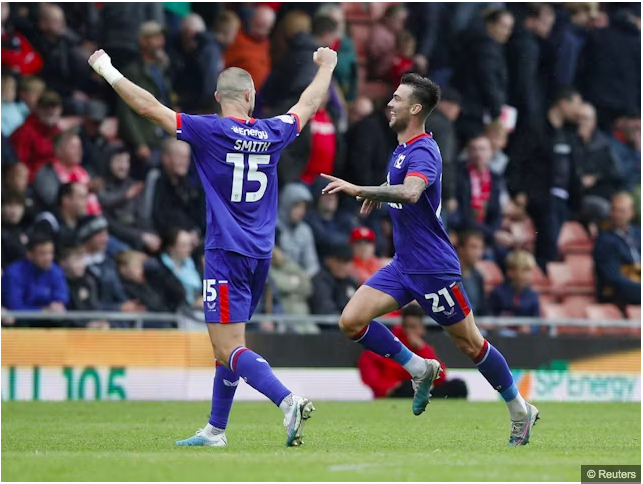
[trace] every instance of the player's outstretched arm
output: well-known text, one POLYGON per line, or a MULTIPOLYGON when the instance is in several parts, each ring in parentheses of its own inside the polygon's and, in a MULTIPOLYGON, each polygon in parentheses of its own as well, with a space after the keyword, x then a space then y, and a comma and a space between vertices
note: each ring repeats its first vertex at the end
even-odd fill
POLYGON ((297 104, 290 109, 289 113, 296 114, 300 122, 300 129, 302 129, 312 117, 319 108, 328 92, 332 79, 333 72, 337 63, 337 53, 330 48, 322 47, 317 50, 313 56, 313 60, 319 67, 317 74, 309 86, 303 91, 297 104))
POLYGON ((322 176, 331 181, 322 191, 323 194, 330 194, 342 192, 352 196, 358 197, 376 202, 398 203, 413 204, 417 202, 427 186, 426 181, 422 178, 418 176, 407 176, 403 184, 375 186, 359 186, 346 182, 346 181, 330 175, 322 174, 322 176))
POLYGON ((133 83, 123 76, 117 69, 112 66, 110 57, 102 49, 93 53, 88 60, 89 65, 110 84, 123 100, 126 103, 138 114, 150 120, 161 127, 171 135, 176 136, 176 113, 158 101, 152 94, 133 83))

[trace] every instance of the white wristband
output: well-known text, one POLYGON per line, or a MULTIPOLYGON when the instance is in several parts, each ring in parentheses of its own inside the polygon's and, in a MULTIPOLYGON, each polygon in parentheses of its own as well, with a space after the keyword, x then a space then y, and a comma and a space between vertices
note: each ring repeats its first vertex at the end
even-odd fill
POLYGON ((108 82, 112 86, 124 77, 116 68, 112 66, 111 59, 108 54, 104 54, 96 60, 92 66, 92 68, 108 82))

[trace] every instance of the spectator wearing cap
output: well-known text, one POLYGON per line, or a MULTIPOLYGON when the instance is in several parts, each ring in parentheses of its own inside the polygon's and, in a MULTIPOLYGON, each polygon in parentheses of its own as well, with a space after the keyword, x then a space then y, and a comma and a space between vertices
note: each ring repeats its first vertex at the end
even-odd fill
POLYGON ((117 145, 109 148, 109 162, 103 189, 97 194, 104 214, 108 221, 111 234, 137 250, 145 250, 153 253, 159 250, 161 245, 161 240, 152 230, 151 221, 146 219, 143 213, 143 194, 145 187, 144 182, 136 182, 129 176, 130 166, 130 154, 123 145, 117 145))
POLYGON ((613 149, 621 168, 626 190, 631 190, 641 182, 641 118, 640 113, 631 109, 628 113, 617 118, 615 122, 611 143, 613 149))
POLYGON ((353 252, 353 262, 351 270, 352 275, 360 285, 365 283, 371 276, 386 265, 385 261, 375 255, 376 247, 376 242, 375 233, 370 228, 362 226, 354 229, 351 233, 349 241, 353 252))
POLYGON ((54 146, 54 152, 55 156, 51 163, 41 168, 34 179, 33 188, 36 196, 42 206, 49 210, 55 209, 56 200, 60 187, 66 183, 76 182, 85 185, 90 193, 87 199, 87 214, 101 214, 101 208, 96 194, 98 183, 91 180, 86 170, 81 166, 82 158, 82 144, 80 138, 74 129, 64 132, 57 136, 54 146))
POLYGON ((62 96, 66 114, 82 114, 83 107, 89 99, 85 93, 89 79, 90 72, 76 47, 75 43, 66 33, 66 20, 62 8, 54 4, 44 4, 41 8, 37 31, 35 35, 34 44, 35 49, 41 54, 45 64, 39 75, 43 78, 49 89, 56 91, 62 96))
POLYGON ((442 192, 442 199, 446 202, 444 207, 447 217, 457 209, 456 189, 457 169, 457 156, 459 152, 458 141, 455 124, 460 114, 462 98, 458 91, 450 87, 446 87, 442 91, 440 100, 436 108, 427 119, 425 125, 426 130, 431 133, 440 149, 443 165, 442 192))
POLYGON ((34 49, 27 39, 20 33, 15 30, 9 23, 9 19, 11 11, 10 2, 2 2, 1 12, 2 32, 1 37, 2 41, 1 56, 1 62, 2 68, 24 76, 38 73, 42 69, 43 63, 42 57, 34 49))
POLYGON ((336 194, 328 194, 322 195, 322 189, 328 184, 328 180, 319 176, 310 187, 313 199, 313 203, 307 213, 305 219, 306 223, 311 227, 315 241, 317 252, 321 260, 325 256, 326 252, 331 246, 346 243, 353 226, 353 217, 347 211, 339 209, 339 196, 336 194))
POLYGON ((80 221, 87 213, 87 204, 88 192, 87 188, 83 183, 71 182, 62 185, 58 191, 57 204, 57 208, 51 212, 42 212, 37 216, 34 224, 33 231, 49 233, 55 241, 58 250, 65 248, 77 246, 77 229, 80 221))
POLYGON ((615 194, 611 201, 611 207, 609 219, 599 234, 594 244, 593 255, 596 275, 597 297, 600 302, 608 303, 641 305, 641 228, 632 224, 634 213, 633 201, 631 195, 625 192, 615 194))
POLYGON ((240 30, 232 43, 225 52, 225 65, 238 67, 247 71, 252 77, 255 84, 255 89, 259 91, 270 73, 271 67, 270 44, 269 37, 275 22, 275 12, 266 5, 258 5, 253 11, 248 22, 248 28, 240 30))
POLYGON ((27 310, 51 312, 60 314, 65 312, 65 308, 69 298, 68 290, 63 271, 54 262, 54 243, 50 237, 42 235, 34 236, 28 241, 26 258, 15 262, 6 268, 2 277, 2 306, 10 310, 27 310))
POLYGON ((82 161, 82 166, 91 174, 95 176, 102 173, 104 167, 101 165, 107 146, 107 141, 105 137, 101 132, 100 127, 107 116, 108 110, 107 106, 104 102, 97 100, 90 100, 86 107, 79 133, 81 141, 83 154, 82 161))
MULTIPOLYGON (((123 71, 123 75, 142 88, 149 92, 164 105, 169 107, 173 93, 168 71, 169 65, 169 59, 164 50, 165 40, 163 27, 155 21, 146 21, 139 28, 139 39, 140 59, 128 65, 123 71)), ((165 137, 163 129, 137 114, 120 98, 117 105, 117 112, 119 124, 118 135, 134 152, 136 156, 132 169, 133 176, 138 179, 143 178, 149 169, 159 164, 162 144, 165 137)))
POLYGON ((223 69, 222 52, 214 37, 206 30, 206 26, 201 16, 195 13, 190 13, 181 20, 178 36, 172 44, 169 53, 172 63, 171 67, 173 83, 178 97, 178 102, 184 112, 196 113, 204 105, 211 105, 216 87, 218 75, 223 69))
POLYGON ((369 72, 372 78, 386 79, 393 66, 396 50, 396 40, 399 33, 403 31, 408 14, 406 7, 398 4, 399 5, 389 5, 385 11, 383 17, 373 26, 368 44, 369 72))
POLYGON ((277 243, 288 257, 301 267, 312 278, 319 270, 319 261, 316 249, 314 236, 311 227, 304 220, 308 204, 313 200, 310 191, 305 185, 298 183, 292 183, 285 186, 280 194, 278 216, 278 234, 277 243))
POLYGON ((58 126, 62 113, 62 101, 59 95, 53 91, 46 91, 40 98, 35 112, 29 115, 22 126, 17 129, 10 138, 13 147, 19 160, 26 164, 29 171, 29 178, 30 182, 34 180, 36 174, 43 166, 54 158, 53 140, 61 131, 58 126))
POLYGON ((2 211, 1 226, 2 226, 1 235, 2 251, 1 249, 2 268, 6 267, 17 260, 24 258, 26 251, 26 245, 28 240, 27 233, 27 226, 25 214, 25 199, 24 194, 14 190, 8 189, 3 189, 1 193, 1 207, 2 211))
MULTIPOLYGON (((136 301, 128 300, 117 271, 115 260, 107 250, 109 239, 107 220, 101 216, 88 215, 80 221, 78 228, 78 240, 82 247, 84 260, 89 274, 94 278, 98 285, 100 309, 111 311, 134 312, 144 312, 145 308, 136 301)), ((127 326, 127 324, 112 323, 112 326, 127 326)))
POLYGON ((347 243, 330 247, 321 269, 312 279, 313 293, 310 299, 311 314, 340 314, 359 286, 358 282, 351 275, 351 264, 353 257, 352 250, 347 243))

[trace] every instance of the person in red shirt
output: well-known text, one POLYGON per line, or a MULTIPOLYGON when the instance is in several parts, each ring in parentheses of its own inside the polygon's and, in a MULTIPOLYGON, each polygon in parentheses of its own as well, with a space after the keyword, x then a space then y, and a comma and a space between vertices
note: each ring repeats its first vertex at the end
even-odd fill
POLYGON ((37 73, 43 68, 43 60, 40 54, 34 50, 34 49, 24 36, 7 25, 7 21, 10 15, 10 2, 2 2, 1 7, 2 32, 1 35, 1 65, 3 69, 7 68, 13 72, 22 75, 32 75, 37 73))
POLYGON ((307 184, 311 184, 317 177, 323 173, 331 174, 334 173, 336 155, 337 155, 337 129, 326 107, 329 99, 329 93, 326 98, 318 110, 313 116, 309 122, 311 135, 311 149, 308 164, 300 180, 307 184))
MULTIPOLYGON (((359 357, 358 366, 363 382, 372 389, 375 398, 412 398, 414 393, 409 373, 394 361, 380 356, 370 351, 366 351, 359 357)), ((420 357, 439 360, 434 349, 424 341, 425 327, 423 321, 425 314, 421 307, 415 303, 411 303, 402 309, 402 324, 393 328, 392 333, 405 345, 420 357)), ((445 364, 441 362, 441 370, 439 378, 435 380, 431 395, 435 398, 466 398, 468 392, 464 381, 457 379, 447 380, 445 364)))
POLYGON ((397 34, 396 39, 396 51, 390 73, 390 79, 395 87, 400 84, 402 76, 407 73, 412 72, 415 66, 414 57, 416 49, 416 39, 409 31, 405 30, 397 34))
POLYGON ((360 285, 370 278, 373 274, 386 265, 386 261, 375 256, 376 243, 375 234, 370 228, 362 226, 352 230, 350 237, 350 242, 353 252, 353 262, 352 275, 356 278, 360 285))
POLYGON ((39 169, 54 158, 53 140, 61 131, 58 126, 62 113, 62 99, 56 92, 46 91, 39 99, 35 113, 30 114, 22 125, 11 135, 10 140, 19 160, 23 162, 29 170, 29 179, 31 183, 39 169))

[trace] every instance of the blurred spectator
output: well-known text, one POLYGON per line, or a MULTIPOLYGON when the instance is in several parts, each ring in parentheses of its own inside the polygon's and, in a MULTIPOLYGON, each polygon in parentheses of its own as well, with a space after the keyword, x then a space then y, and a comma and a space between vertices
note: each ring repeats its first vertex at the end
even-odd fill
POLYGON ((23 124, 29 113, 29 108, 25 103, 17 100, 17 82, 14 76, 3 73, 1 83, 1 96, 2 100, 1 111, 1 119, 2 135, 7 137, 11 135, 19 126, 23 124))
POLYGON ((582 154, 579 158, 578 171, 582 187, 581 196, 582 196, 581 207, 584 222, 598 222, 607 218, 610 210, 610 201, 613 195, 619 191, 624 184, 618 162, 610 145, 610 139, 597 129, 596 116, 595 110, 591 104, 583 103, 579 115, 578 134, 582 144, 582 154))
POLYGON ((442 199, 446 202, 445 211, 447 216, 457 211, 457 202, 455 189, 458 172, 457 168, 458 142, 455 123, 460 114, 462 98, 459 92, 447 86, 442 92, 440 100, 436 108, 427 119, 425 126, 426 130, 431 133, 439 147, 443 164, 442 191, 442 199))
POLYGON ((8 20, 10 15, 10 6, 11 2, 2 2, 1 11, 2 30, 1 39, 2 44, 1 51, 1 64, 3 69, 6 68, 14 73, 22 75, 29 75, 37 73, 42 69, 43 61, 39 53, 35 51, 31 45, 23 35, 19 33, 8 24, 8 20))
POLYGON ((45 92, 46 86, 43 80, 38 77, 32 76, 28 76, 22 78, 19 84, 19 101, 25 103, 30 113, 34 113, 37 109, 39 100, 43 93, 45 92))
POLYGON ((32 236, 29 241, 27 247, 27 257, 12 264, 5 269, 2 278, 2 306, 10 310, 40 310, 59 314, 65 312, 65 307, 69 298, 68 290, 63 272, 54 262, 54 242, 46 236, 32 236))
POLYGON ((25 208, 25 221, 32 221, 36 216, 38 207, 33 197, 32 190, 28 185, 29 181, 29 172, 27 167, 22 163, 18 162, 3 166, 2 173, 2 191, 7 190, 17 192, 23 196, 25 208))
POLYGON ((1 149, 2 167, 5 168, 5 167, 16 163, 17 157, 9 139, 2 134, 1 141, 2 139, 1 149))
POLYGON ((87 213, 87 204, 88 192, 87 188, 84 184, 76 182, 71 182, 62 185, 58 191, 57 200, 57 209, 52 212, 42 212, 36 218, 34 228, 35 231, 41 231, 49 233, 54 239, 59 250, 65 248, 73 247, 78 244, 77 235, 77 229, 80 221, 87 213))
MULTIPOLYGON (((140 59, 130 64, 122 71, 124 76, 142 88, 149 92, 164 105, 169 106, 172 92, 172 88, 168 74, 169 60, 164 50, 165 40, 162 26, 158 23, 153 21, 147 21, 140 26, 139 35, 140 59)), ((137 163, 133 164, 132 171, 134 178, 143 178, 151 166, 159 165, 162 142, 165 136, 161 127, 156 125, 151 121, 138 115, 120 98, 117 105, 118 121, 118 136, 135 151, 137 163)))
POLYGON ((270 45, 269 37, 275 22, 275 12, 267 6, 258 4, 254 9, 248 22, 247 30, 243 29, 238 32, 235 39, 225 52, 225 65, 239 67, 249 72, 255 84, 255 89, 259 91, 270 73, 271 68, 270 45))
POLYGON ((217 78, 224 66, 221 49, 212 35, 206 31, 206 24, 198 14, 191 13, 184 17, 181 22, 179 34, 171 47, 170 53, 173 82, 174 87, 178 96, 178 101, 183 111, 192 113, 196 112, 205 104, 211 105, 216 88, 217 78))
POLYGON ((54 156, 53 143, 54 138, 61 132, 57 126, 62 114, 62 101, 59 95, 53 91, 46 91, 40 98, 35 112, 29 115, 24 123, 12 135, 10 139, 19 160, 25 163, 29 170, 29 178, 32 182, 40 168, 52 160, 54 156))
POLYGON ((144 182, 137 182, 129 177, 130 161, 129 153, 122 145, 111 148, 108 171, 105 177, 105 185, 98 195, 104 214, 109 224, 110 233, 136 250, 146 250, 152 253, 157 252, 161 245, 161 240, 152 230, 150 221, 145 218, 142 213, 143 205, 143 194, 145 187, 144 182))
POLYGON ((338 53, 338 62, 333 74, 338 83, 347 102, 354 102, 357 96, 358 86, 358 68, 357 57, 353 41, 347 33, 346 25, 346 21, 342 7, 338 4, 324 4, 316 12, 315 17, 328 17, 334 21, 337 25, 338 33, 338 40, 329 46, 338 53))
MULTIPOLYGON (((359 359, 358 364, 362 380, 373 392, 375 398, 389 397, 394 398, 411 398, 414 393, 409 373, 390 359, 382 357, 370 351, 364 351, 359 359)), ((410 304, 402 309, 402 324, 394 327, 391 332, 407 347, 422 358, 433 359, 439 359, 434 349, 423 340, 426 331, 423 319, 426 313, 416 304, 410 304)), ((441 371, 431 390, 433 398, 466 398, 468 393, 466 385, 462 380, 457 379, 447 380, 446 367, 441 361, 441 371)))
MULTIPOLYGON (((96 280, 87 273, 86 266, 83 256, 83 251, 81 247, 70 247, 63 250, 60 257, 60 265, 64 272, 69 292, 69 302, 67 305, 67 309, 75 311, 98 311, 101 309, 99 299, 98 286, 96 280)), ((75 320, 70 323, 75 326, 99 329, 109 329, 110 326, 108 322, 103 320, 79 321, 75 320)))
POLYGON ((25 199, 24 194, 10 189, 3 189, 1 195, 1 203, 2 215, 1 224, 2 228, 1 233, 1 256, 3 269, 17 260, 24 258, 26 253, 26 245, 28 241, 27 232, 27 225, 25 222, 25 199))
POLYGON ((640 113, 632 113, 617 118, 614 127, 613 138, 611 142, 612 147, 621 167, 626 189, 629 190, 641 182, 641 120, 640 113))
POLYGON ((568 219, 570 207, 577 204, 580 185, 577 169, 578 151, 574 149, 576 133, 570 131, 565 125, 577 123, 583 99, 574 88, 566 88, 558 92, 544 119, 534 125, 534 129, 517 134, 512 140, 512 147, 509 152, 510 162, 508 169, 508 188, 518 205, 526 209, 534 224, 537 233, 535 253, 538 264, 544 272, 547 263, 557 257, 557 243, 560 230, 564 222, 568 219))
MULTIPOLYGON (((307 184, 311 184, 320 174, 324 173, 331 174, 335 172, 336 159, 338 155, 339 143, 343 140, 338 135, 336 127, 330 114, 326 108, 328 99, 328 94, 327 96, 309 122, 310 128, 310 152, 308 157, 308 161, 300 180, 307 184)), ((307 135, 302 131, 301 136, 307 135)))
POLYGON ((640 7, 637 3, 638 12, 635 16, 630 9, 621 9, 611 17, 609 26, 595 30, 590 34, 582 53, 576 77, 576 83, 587 100, 597 109, 599 125, 605 131, 611 131, 613 121, 618 117, 628 112, 632 106, 641 106, 641 30, 640 7))
POLYGON ((100 12, 101 27, 99 42, 110 55, 113 65, 118 69, 123 69, 131 63, 136 61, 139 56, 139 30, 142 24, 147 21, 153 21, 162 26, 164 22, 163 3, 159 2, 140 3, 136 2, 105 2, 100 12))
POLYGON ((86 107, 79 133, 81 140, 83 154, 82 161, 82 166, 91 174, 95 176, 104 172, 103 160, 107 146, 107 141, 100 128, 107 115, 108 109, 104 102, 97 100, 90 100, 86 107))
POLYGON ((311 314, 330 314, 339 315, 356 291, 359 285, 355 279, 350 275, 351 270, 352 250, 346 243, 331 248, 328 252, 321 270, 312 278, 313 293, 310 299, 311 314))
POLYGON ((514 20, 512 14, 505 10, 489 9, 484 16, 485 28, 482 32, 471 30, 463 33, 461 37, 456 43, 454 71, 452 81, 453 87, 459 90, 463 97, 462 112, 457 124, 460 135, 465 141, 481 132, 485 117, 495 120, 500 117, 502 106, 506 104, 508 79, 507 66, 504 54, 504 45, 509 39, 513 30, 514 20))
POLYGON ((351 161, 345 165, 346 174, 342 177, 352 183, 363 186, 372 186, 379 185, 385 181, 388 163, 393 152, 398 145, 396 133, 389 128, 390 116, 390 109, 386 107, 376 110, 370 115, 353 125, 346 134, 347 154, 346 158, 351 161))
POLYGON ((523 126, 528 126, 530 121, 541 118, 545 106, 547 79, 543 62, 544 41, 549 37, 555 21, 555 14, 553 9, 549 4, 532 2, 526 5, 526 13, 521 25, 515 31, 507 45, 507 54, 509 71, 508 96, 508 103, 518 110, 518 125, 523 126))
POLYGON ((349 241, 351 245, 353 255, 351 273, 360 285, 364 284, 371 276, 386 265, 385 261, 375 255, 376 247, 375 233, 370 228, 362 226, 356 228, 351 232, 349 241))
POLYGON ((629 304, 641 305, 641 228, 631 224, 634 214, 632 197, 627 193, 618 193, 612 198, 612 202, 609 220, 604 230, 600 232, 595 242, 593 253, 596 274, 597 292, 597 297, 600 302, 624 305, 629 304))
POLYGON ((347 243, 352 227, 352 221, 350 215, 338 209, 339 205, 339 198, 337 194, 330 194, 322 195, 322 189, 329 183, 325 178, 319 177, 315 181, 310 187, 313 197, 313 205, 308 211, 306 215, 305 220, 312 230, 318 256, 323 259, 328 249, 334 245, 347 243))
POLYGON ((470 230, 459 234, 457 244, 457 250, 462 272, 462 283, 469 299, 472 311, 477 315, 483 316, 487 313, 486 300, 484 289, 484 282, 483 277, 476 267, 477 263, 482 260, 484 252, 484 237, 481 232, 470 230))
POLYGON ((358 97, 351 105, 349 111, 349 124, 353 125, 368 116, 372 114, 374 110, 374 106, 373 102, 370 98, 366 97, 358 97))
MULTIPOLYGON (((78 240, 82 245, 84 259, 88 273, 92 275, 98 284, 99 300, 101 310, 129 312, 142 312, 146 309, 134 300, 128 300, 117 271, 115 261, 107 251, 109 237, 107 220, 101 216, 88 215, 80 221, 78 228, 78 240)), ((112 323, 112 326, 121 327, 129 326, 129 323, 112 323)))
MULTIPOLYGON (((306 13, 300 10, 289 10, 277 24, 272 35, 270 47, 271 51, 271 58, 273 67, 281 62, 285 56, 288 50, 288 45, 292 38, 299 34, 310 34, 312 30, 311 17, 306 13)), ((282 8, 280 12, 287 10, 282 8)))
POLYGON ((475 229, 484 234, 486 244, 490 246, 499 245, 509 249, 513 244, 513 236, 508 232, 501 230, 502 214, 500 204, 500 194, 502 179, 490 171, 489 166, 492 154, 490 140, 485 136, 478 136, 470 140, 467 146, 467 163, 460 166, 457 183, 458 214, 453 226, 459 230, 466 230, 475 229))
POLYGON ((400 4, 388 6, 380 20, 373 26, 368 44, 368 70, 372 78, 386 79, 393 66, 396 49, 396 39, 398 34, 404 30, 404 25, 408 16, 407 8, 400 4))
POLYGON ((189 167, 191 159, 191 150, 189 144, 169 137, 163 147, 161 175, 155 184, 153 202, 153 225, 158 233, 162 235, 168 232, 172 228, 181 228, 191 233, 194 244, 198 244, 202 232, 201 226, 202 195, 199 187, 191 186, 187 177, 189 167))
POLYGON ((162 253, 156 258, 148 260, 145 264, 145 273, 150 285, 159 293, 163 295, 170 311, 175 311, 181 306, 186 304, 197 309, 203 309, 202 286, 202 278, 191 256, 194 246, 190 233, 184 230, 173 228, 163 237, 162 253))
POLYGON ((307 274, 312 277, 319 271, 319 262, 312 229, 304 220, 308 204, 313 200, 310 192, 305 185, 298 183, 291 183, 282 190, 279 201, 279 215, 277 227, 278 231, 277 245, 281 248, 286 256, 302 267, 307 274))
MULTIPOLYGON (((122 282, 125 293, 128 299, 136 301, 149 312, 165 312, 169 311, 169 307, 160 294, 155 291, 146 281, 144 269, 144 261, 146 256, 143 253, 134 251, 122 251, 116 257, 116 266, 122 282)), ((168 327, 171 323, 162 323, 161 327, 168 327)))
MULTIPOLYGON (((540 317, 540 310, 538 294, 531 287, 533 280, 533 270, 536 264, 533 255, 527 251, 519 250, 510 253, 506 259, 506 266, 507 280, 492 290, 489 296, 489 307, 490 315, 504 317, 540 317)), ((514 336, 517 329, 520 333, 531 333, 536 334, 539 330, 539 326, 525 326, 518 328, 508 328, 501 330, 501 335, 514 336)))
POLYGON ((54 4, 43 4, 41 9, 37 32, 34 41, 34 47, 43 57, 44 65, 40 75, 46 83, 48 88, 55 91, 63 97, 65 112, 71 114, 79 114, 83 112, 83 107, 89 99, 85 93, 90 72, 87 68, 86 62, 75 48, 75 43, 65 34, 66 24, 64 13, 60 7, 54 4))
POLYGON ((403 75, 413 71, 415 66, 413 57, 416 51, 416 39, 409 31, 403 30, 397 34, 394 56, 390 74, 386 79, 390 80, 393 86, 398 86, 400 83, 403 75))
POLYGON ((33 188, 38 201, 45 209, 52 210, 56 205, 56 201, 60 187, 66 183, 76 182, 85 185, 90 193, 87 199, 87 213, 95 215, 101 213, 101 208, 95 192, 100 184, 100 180, 91 180, 89 175, 81 165, 82 159, 82 146, 80 138, 75 131, 71 130, 58 135, 54 144, 55 157, 52 162, 39 170, 33 182, 33 188))
POLYGON ((286 314, 299 315, 306 315, 310 313, 308 303, 308 299, 312 294, 312 284, 309 275, 298 265, 284 254, 284 252, 276 245, 273 250, 270 271, 270 276, 278 293, 279 300, 286 314))

